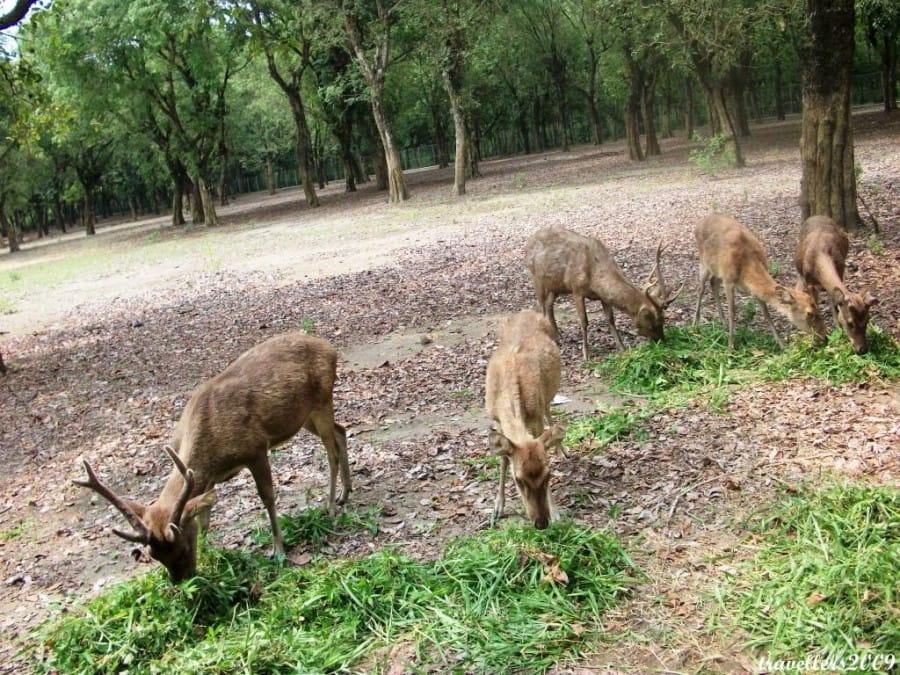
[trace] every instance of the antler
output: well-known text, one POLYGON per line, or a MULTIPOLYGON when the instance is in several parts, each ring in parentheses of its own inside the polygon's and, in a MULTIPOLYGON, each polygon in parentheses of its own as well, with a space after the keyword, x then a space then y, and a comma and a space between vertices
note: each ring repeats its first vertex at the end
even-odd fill
POLYGON ((184 480, 184 485, 178 499, 173 508, 170 518, 170 523, 166 534, 168 541, 173 541, 180 529, 180 523, 185 506, 193 491, 194 485, 194 473, 192 469, 188 469, 183 461, 168 444, 164 448, 167 453, 182 475, 184 480))
POLYGON ((643 291, 655 304, 664 309, 674 301, 682 292, 684 285, 683 283, 676 292, 667 298, 667 290, 665 281, 660 267, 661 253, 666 247, 661 239, 658 245, 655 256, 655 264, 647 278, 643 291), (657 291, 651 294, 650 289, 657 285, 657 291))
POLYGON ((82 461, 88 476, 88 480, 72 480, 75 485, 92 489, 118 509, 131 525, 135 532, 125 532, 114 528, 113 532, 118 536, 134 543, 145 544, 150 543, 149 530, 140 518, 126 501, 117 495, 99 480, 87 460, 83 459, 82 461))

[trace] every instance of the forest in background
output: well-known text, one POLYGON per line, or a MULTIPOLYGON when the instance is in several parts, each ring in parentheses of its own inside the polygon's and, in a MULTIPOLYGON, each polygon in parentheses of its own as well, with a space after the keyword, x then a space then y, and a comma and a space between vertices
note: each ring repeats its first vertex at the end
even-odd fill
MULTIPOLYGON (((318 193, 328 181, 343 180, 348 191, 372 179, 397 202, 408 194, 402 171, 423 166, 454 166, 454 193, 464 194, 466 178, 477 177, 479 159, 624 138, 630 159, 638 162, 660 152, 659 139, 678 134, 697 139, 701 151, 741 164, 741 139, 750 135, 750 121, 800 112, 805 17, 798 3, 781 0, 661 0, 641 4, 614 0, 443 0, 169 1, 59 0, 34 7, 27 21, 4 40, 0 64, 0 118, 6 131, 0 139, 0 156, 6 169, 0 182, 0 225, 12 251, 26 231, 41 235, 78 226, 93 234, 97 216, 172 213, 172 224, 196 223, 217 224, 216 207, 237 194, 301 184, 308 207, 318 206, 318 193)), ((880 101, 888 111, 895 108, 900 7, 887 0, 861 0, 855 3, 856 32, 852 87, 853 103, 880 101)))

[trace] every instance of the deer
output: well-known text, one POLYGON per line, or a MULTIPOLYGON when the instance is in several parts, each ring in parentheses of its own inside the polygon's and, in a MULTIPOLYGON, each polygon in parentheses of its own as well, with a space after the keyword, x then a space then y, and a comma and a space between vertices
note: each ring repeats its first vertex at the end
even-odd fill
MULTIPOLYGON (((326 341, 298 331, 274 336, 247 350, 216 376, 199 385, 188 400, 165 451, 175 465, 159 496, 149 506, 120 496, 99 480, 87 459, 82 459, 87 478, 72 483, 93 490, 116 508, 131 526, 131 531, 113 529, 114 535, 148 548, 150 556, 166 568, 174 584, 196 574, 198 525, 207 529, 210 511, 216 500, 215 485, 230 480, 244 468, 249 468, 270 520, 275 556, 284 557, 284 542, 277 518, 269 451, 290 440, 302 427, 318 436, 325 447, 330 470, 329 489, 326 504, 327 513, 334 515, 337 505, 344 504, 351 491, 345 428, 334 421, 333 389, 336 377, 337 351, 326 341), (340 470, 342 492, 336 496, 336 478, 340 470)), ((136 548, 132 556, 141 560, 143 550, 136 548)))
POLYGON ((626 279, 608 250, 599 239, 583 235, 564 228, 543 228, 533 233, 526 242, 525 253, 526 263, 531 273, 538 308, 548 318, 557 339, 559 335, 553 307, 557 295, 571 294, 581 323, 583 359, 589 360, 588 324, 585 299, 600 301, 617 348, 620 352, 626 350, 614 321, 613 308, 622 311, 630 316, 640 334, 655 341, 664 340, 664 312, 680 293, 681 288, 669 297, 660 266, 660 258, 663 247, 662 241, 657 247, 655 264, 641 291, 626 279))
POLYGON ((516 487, 523 501, 527 515, 537 529, 545 529, 551 520, 556 519, 556 511, 549 488, 550 473, 548 451, 561 447, 565 427, 551 422, 550 405, 558 389, 561 375, 561 358, 549 319, 532 310, 525 310, 507 318, 501 328, 500 340, 488 363, 486 377, 486 411, 499 428, 489 431, 489 448, 500 457, 500 479, 491 520, 492 526, 501 518, 505 508, 505 486, 510 462, 516 487))
POLYGON ((818 306, 818 290, 823 290, 829 298, 835 325, 839 325, 851 341, 854 351, 860 355, 868 352, 868 343, 866 334, 870 308, 878 302, 869 289, 856 293, 849 291, 843 282, 846 259, 849 248, 849 241, 845 232, 830 217, 818 215, 807 218, 801 225, 798 245, 795 255, 795 263, 799 276, 797 288, 809 293, 814 303, 818 306))
POLYGON ((747 227, 728 215, 715 213, 704 218, 695 228, 695 236, 700 258, 700 285, 695 312, 694 325, 699 323, 701 305, 707 283, 711 285, 720 320, 728 328, 728 347, 734 349, 735 295, 736 288, 753 296, 758 302, 774 338, 782 349, 786 346, 775 326, 769 311, 769 305, 802 330, 811 332, 820 339, 825 338, 825 327, 819 310, 808 293, 781 285, 772 278, 767 269, 767 260, 763 244, 747 227), (719 289, 723 287, 728 304, 728 320, 726 325, 719 289))

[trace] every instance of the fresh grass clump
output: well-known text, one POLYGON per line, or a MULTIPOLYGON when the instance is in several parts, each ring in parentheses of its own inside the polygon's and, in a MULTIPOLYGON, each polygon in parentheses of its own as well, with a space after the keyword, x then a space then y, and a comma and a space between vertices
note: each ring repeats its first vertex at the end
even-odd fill
MULTIPOLYGON (((332 518, 323 508, 309 508, 301 511, 295 516, 279 516, 279 522, 286 545, 290 547, 306 544, 316 547, 320 546, 330 537, 366 529, 374 536, 379 531, 374 511, 354 512, 344 511, 332 518)), ((268 520, 255 530, 253 538, 256 543, 268 546, 272 545, 272 535, 268 520)))
POLYGON ((849 339, 838 329, 830 333, 825 345, 816 345, 810 337, 795 339, 784 352, 773 355, 767 362, 762 372, 765 378, 776 381, 794 377, 811 376, 837 384, 852 382, 869 382, 900 378, 900 345, 888 334, 873 326, 869 326, 868 332, 869 352, 863 356, 854 353, 849 339))
POLYGON ((615 391, 626 395, 660 397, 665 394, 688 397, 712 389, 746 382, 765 356, 777 348, 775 342, 769 335, 740 328, 736 334, 737 349, 728 350, 727 333, 718 323, 708 323, 697 327, 672 327, 667 329, 665 342, 648 342, 595 364, 594 369, 607 379, 615 391))
POLYGON ((609 534, 559 522, 541 533, 530 526, 511 526, 453 542, 438 561, 425 563, 388 551, 349 561, 320 561, 304 567, 286 567, 258 556, 202 547, 201 575, 179 586, 171 586, 162 570, 122 583, 42 629, 43 657, 36 664, 37 671, 90 673, 303 672, 344 672, 365 661, 376 669, 399 658, 405 670, 499 671, 526 662, 530 671, 540 672, 564 655, 582 652, 589 637, 595 640, 604 611, 622 598, 634 580, 634 567, 625 550, 609 534), (403 656, 390 656, 399 644, 403 656))
POLYGON ((644 421, 653 413, 645 409, 638 410, 632 406, 623 405, 614 407, 602 414, 577 418, 570 421, 566 429, 565 445, 584 445, 596 449, 604 447, 613 442, 621 441, 630 438, 640 441, 647 437, 647 432, 643 425, 644 421))
POLYGON ((900 558, 900 492, 890 487, 841 486, 788 499, 768 510, 755 527, 760 536, 757 556, 743 566, 738 587, 727 592, 722 603, 736 615, 735 622, 751 636, 750 645, 773 659, 798 659, 812 653, 822 658, 847 659, 865 652, 895 655, 900 647, 900 600, 897 584, 897 563, 900 558))

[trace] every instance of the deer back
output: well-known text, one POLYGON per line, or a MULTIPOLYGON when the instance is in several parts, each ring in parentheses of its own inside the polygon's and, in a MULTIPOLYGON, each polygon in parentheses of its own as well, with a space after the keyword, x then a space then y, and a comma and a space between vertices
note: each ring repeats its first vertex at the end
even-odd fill
POLYGON ((336 376, 337 352, 324 340, 296 332, 273 337, 250 349, 235 360, 221 373, 198 387, 186 406, 173 435, 173 446, 188 468, 194 470, 198 493, 236 474, 257 456, 285 442, 298 432, 312 411, 331 404, 336 376))

